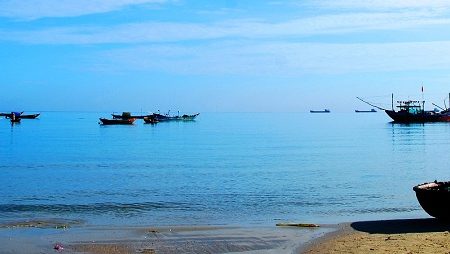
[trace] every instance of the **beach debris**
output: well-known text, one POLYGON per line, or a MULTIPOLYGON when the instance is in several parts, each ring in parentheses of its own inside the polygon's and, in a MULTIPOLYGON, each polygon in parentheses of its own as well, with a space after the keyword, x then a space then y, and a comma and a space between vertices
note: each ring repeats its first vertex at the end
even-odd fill
POLYGON ((299 227, 312 228, 321 227, 317 224, 305 223, 277 223, 276 226, 285 227, 299 227))
POLYGON ((59 252, 63 251, 64 249, 63 245, 60 243, 56 243, 53 248, 55 250, 59 252))

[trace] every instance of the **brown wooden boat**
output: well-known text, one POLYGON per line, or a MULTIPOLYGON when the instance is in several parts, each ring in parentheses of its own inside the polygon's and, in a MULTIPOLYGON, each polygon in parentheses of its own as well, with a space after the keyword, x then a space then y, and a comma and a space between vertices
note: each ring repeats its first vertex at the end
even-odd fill
POLYGON ((433 182, 420 184, 412 188, 416 194, 417 199, 422 207, 427 213, 433 217, 446 221, 450 221, 450 182, 439 182, 435 181, 433 182))

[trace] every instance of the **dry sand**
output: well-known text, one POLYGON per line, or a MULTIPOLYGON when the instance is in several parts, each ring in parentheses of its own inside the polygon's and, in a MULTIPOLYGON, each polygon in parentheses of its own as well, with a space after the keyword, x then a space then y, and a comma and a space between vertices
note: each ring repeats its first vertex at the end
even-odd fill
POLYGON ((307 254, 318 253, 399 253, 406 254, 419 253, 450 254, 450 225, 434 219, 410 219, 408 220, 368 221, 340 225, 341 229, 316 240, 303 252, 307 254))

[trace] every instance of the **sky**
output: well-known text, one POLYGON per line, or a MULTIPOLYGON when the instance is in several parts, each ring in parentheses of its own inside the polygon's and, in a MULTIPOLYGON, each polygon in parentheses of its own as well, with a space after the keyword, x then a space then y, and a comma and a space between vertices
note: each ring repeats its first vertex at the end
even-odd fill
POLYGON ((396 100, 425 99, 429 108, 433 108, 431 101, 442 106, 449 105, 450 77, 450 1, 436 0, 283 0, 79 0, 1 0, 0 7, 0 87, 3 92, 0 102, 0 111, 138 111, 223 112, 304 112, 314 109, 329 108, 334 111, 347 112, 371 107, 357 100, 358 96, 383 107, 391 107, 391 92, 396 100))

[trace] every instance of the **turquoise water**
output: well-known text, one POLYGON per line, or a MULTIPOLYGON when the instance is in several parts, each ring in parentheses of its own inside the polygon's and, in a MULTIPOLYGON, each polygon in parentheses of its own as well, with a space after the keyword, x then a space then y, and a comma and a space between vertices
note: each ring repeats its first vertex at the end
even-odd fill
POLYGON ((132 126, 100 126, 97 118, 109 115, 104 113, 43 112, 39 120, 30 120, 11 126, 8 120, 0 119, 0 221, 36 218, 82 219, 93 225, 180 225, 221 224, 270 225, 282 221, 329 223, 358 220, 427 217, 418 204, 411 187, 419 183, 436 180, 449 180, 450 123, 413 124, 409 125, 392 124, 384 113, 357 114, 353 113, 314 114, 304 113, 204 113, 194 122, 169 122, 146 126, 140 119, 132 126))

